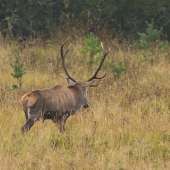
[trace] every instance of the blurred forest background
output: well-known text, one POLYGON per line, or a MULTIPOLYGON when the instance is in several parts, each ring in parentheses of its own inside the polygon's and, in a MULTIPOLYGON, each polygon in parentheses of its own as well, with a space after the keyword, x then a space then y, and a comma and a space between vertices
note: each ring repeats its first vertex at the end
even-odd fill
POLYGON ((106 35, 105 33, 111 37, 109 38, 118 38, 121 40, 125 39, 128 40, 135 40, 139 38, 138 32, 143 32, 146 28, 145 21, 151 22, 153 18, 156 30, 163 26, 163 34, 166 35, 168 40, 170 40, 170 0, 101 0, 11 0, 0 0, 0 29, 3 36, 18 37, 22 37, 22 38, 30 36, 30 35, 35 37, 42 36, 50 38, 55 35, 63 35, 86 35, 91 32, 98 36, 106 35))

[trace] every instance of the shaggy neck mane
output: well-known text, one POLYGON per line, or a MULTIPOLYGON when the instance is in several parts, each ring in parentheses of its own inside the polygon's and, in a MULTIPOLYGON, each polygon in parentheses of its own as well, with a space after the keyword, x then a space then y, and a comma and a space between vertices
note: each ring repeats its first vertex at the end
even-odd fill
POLYGON ((80 83, 75 83, 77 84, 68 86, 69 89, 76 92, 80 92, 81 90, 79 86, 82 84, 80 83))
POLYGON ((78 82, 73 85, 69 85, 68 88, 77 88, 75 87, 80 88, 78 86, 82 84, 78 82))

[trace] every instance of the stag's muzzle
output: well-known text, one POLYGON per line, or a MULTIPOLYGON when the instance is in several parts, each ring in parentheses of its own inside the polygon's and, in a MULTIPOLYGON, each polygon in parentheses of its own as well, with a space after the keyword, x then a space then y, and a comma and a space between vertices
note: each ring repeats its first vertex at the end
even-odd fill
POLYGON ((83 106, 84 108, 88 108, 89 106, 89 104, 83 106))

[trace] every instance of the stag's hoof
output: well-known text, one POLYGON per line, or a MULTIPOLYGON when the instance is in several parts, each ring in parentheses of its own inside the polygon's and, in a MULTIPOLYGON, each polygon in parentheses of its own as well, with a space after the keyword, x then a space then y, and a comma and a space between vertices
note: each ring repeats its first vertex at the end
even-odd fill
POLYGON ((21 132, 23 133, 25 133, 29 130, 24 127, 21 127, 21 132))

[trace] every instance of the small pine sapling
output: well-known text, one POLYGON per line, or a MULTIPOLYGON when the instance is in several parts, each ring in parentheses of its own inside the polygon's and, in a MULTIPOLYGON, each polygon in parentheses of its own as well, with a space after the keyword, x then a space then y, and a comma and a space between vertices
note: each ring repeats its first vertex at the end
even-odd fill
POLYGON ((146 33, 140 33, 138 32, 139 37, 140 35, 140 43, 136 45, 135 46, 136 49, 144 50, 145 52, 140 54, 144 55, 143 56, 143 60, 144 59, 143 61, 146 61, 148 60, 148 56, 151 56, 150 60, 151 64, 152 65, 153 65, 154 55, 155 53, 160 51, 161 52, 165 51, 166 46, 167 48, 167 44, 166 42, 162 42, 160 41, 160 37, 162 33, 163 28, 161 27, 159 31, 156 29, 154 29, 154 21, 153 18, 150 24, 146 21, 147 26, 148 28, 146 29, 146 33), (147 50, 150 54, 145 55, 147 50))
POLYGON ((81 48, 79 49, 82 54, 84 54, 89 53, 90 61, 89 63, 92 64, 94 63, 94 56, 98 53, 102 52, 102 50, 101 46, 98 45, 98 37, 94 37, 96 36, 91 32, 88 36, 87 34, 87 38, 84 37, 84 41, 83 41, 85 45, 81 48))
POLYGON ((125 65, 124 67, 121 60, 119 63, 119 65, 116 65, 114 62, 112 65, 112 74, 113 72, 116 79, 117 80, 119 80, 121 73, 126 70, 126 69, 125 65))
MULTIPOLYGON (((20 64, 19 66, 18 61, 17 59, 14 64, 10 63, 10 64, 14 71, 14 73, 11 73, 12 76, 17 79, 19 86, 19 89, 21 89, 22 83, 22 78, 25 73, 26 75, 26 68, 22 68, 25 66, 22 64, 20 64)), ((13 84, 13 88, 17 89, 18 87, 17 85, 13 84)))

